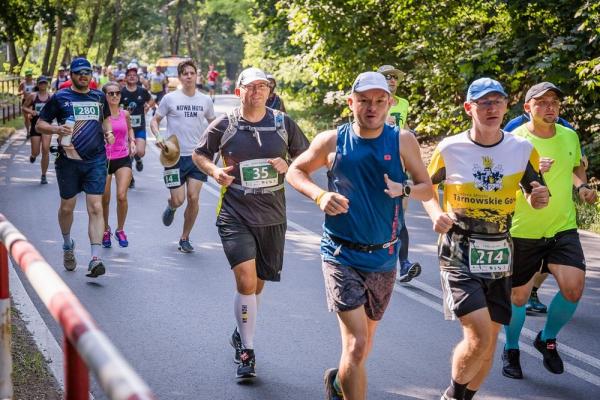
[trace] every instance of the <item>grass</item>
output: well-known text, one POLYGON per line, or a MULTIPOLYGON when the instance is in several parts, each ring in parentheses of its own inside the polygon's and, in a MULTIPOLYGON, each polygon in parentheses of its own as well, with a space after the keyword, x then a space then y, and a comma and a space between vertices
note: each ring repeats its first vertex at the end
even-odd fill
POLYGON ((0 124, 0 144, 4 143, 5 140, 18 129, 20 129, 24 127, 23 117, 19 115, 16 119, 12 119, 8 121, 4 124, 0 124))
POLYGON ((292 99, 286 98, 285 103, 286 111, 299 126, 310 141, 319 133, 326 130, 335 128, 333 121, 329 116, 319 115, 318 111, 306 106, 307 105, 297 99, 292 99))
POLYGON ((597 201, 595 205, 591 205, 584 203, 576 202, 577 219, 577 224, 579 228, 585 230, 600 234, 600 201, 597 201))

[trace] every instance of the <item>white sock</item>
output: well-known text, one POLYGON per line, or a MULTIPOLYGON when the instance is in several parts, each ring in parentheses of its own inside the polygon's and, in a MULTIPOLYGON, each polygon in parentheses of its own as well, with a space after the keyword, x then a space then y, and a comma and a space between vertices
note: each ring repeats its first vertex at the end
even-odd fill
POLYGON ((91 254, 92 258, 97 257, 95 258, 100 258, 101 244, 93 244, 92 242, 91 247, 91 254))
POLYGON ((256 295, 243 295, 236 292, 234 300, 234 312, 238 329, 244 348, 249 349, 254 349, 253 341, 254 337, 256 324, 257 304, 256 295))
POLYGON ((259 308, 262 296, 262 293, 260 293, 255 295, 256 297, 256 303, 257 309, 259 308))

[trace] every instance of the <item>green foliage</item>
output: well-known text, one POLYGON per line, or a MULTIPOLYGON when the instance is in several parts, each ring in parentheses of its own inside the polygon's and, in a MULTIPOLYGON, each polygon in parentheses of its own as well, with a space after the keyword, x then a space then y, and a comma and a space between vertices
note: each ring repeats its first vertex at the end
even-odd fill
POLYGON ((577 224, 580 229, 587 230, 600 234, 600 200, 594 205, 590 205, 586 203, 582 203, 578 202, 576 204, 577 220, 577 224))

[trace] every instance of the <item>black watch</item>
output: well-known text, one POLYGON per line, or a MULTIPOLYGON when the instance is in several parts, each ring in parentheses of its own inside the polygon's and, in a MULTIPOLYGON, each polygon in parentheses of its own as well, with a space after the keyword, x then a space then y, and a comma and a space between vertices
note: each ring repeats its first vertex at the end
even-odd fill
POLYGON ((409 197, 410 194, 412 189, 411 190, 411 186, 406 183, 403 184, 403 189, 401 197, 409 197))
POLYGON ((579 193, 581 188, 585 188, 590 189, 592 188, 586 183, 584 183, 580 185, 576 188, 577 193, 579 193))

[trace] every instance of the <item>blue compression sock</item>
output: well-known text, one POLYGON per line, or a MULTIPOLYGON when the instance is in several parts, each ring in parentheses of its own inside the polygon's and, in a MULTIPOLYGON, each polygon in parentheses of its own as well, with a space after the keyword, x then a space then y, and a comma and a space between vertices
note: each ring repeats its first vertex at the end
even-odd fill
POLYGON ((504 328, 506 336, 506 342, 505 349, 519 349, 519 340, 520 336, 526 317, 526 309, 525 305, 521 306, 517 306, 512 303, 512 315, 511 320, 509 325, 505 325, 504 328))
POLYGON ((572 317, 578 305, 578 302, 573 303, 565 299, 560 290, 555 296, 548 308, 548 313, 547 320, 541 335, 541 340, 555 339, 558 333, 572 317))

